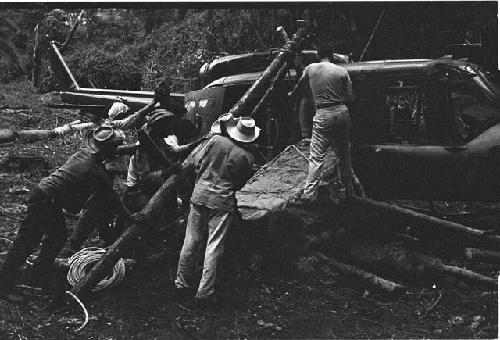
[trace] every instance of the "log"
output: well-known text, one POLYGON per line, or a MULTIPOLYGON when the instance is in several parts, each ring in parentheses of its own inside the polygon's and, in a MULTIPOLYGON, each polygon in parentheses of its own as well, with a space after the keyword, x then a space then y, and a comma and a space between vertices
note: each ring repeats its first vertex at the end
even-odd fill
POLYGON ((290 41, 285 44, 269 66, 266 69, 263 73, 246 92, 236 104, 231 108, 230 113, 235 117, 246 115, 254 110, 255 107, 265 94, 279 73, 282 77, 285 72, 280 72, 286 64, 292 65, 296 53, 300 53, 304 47, 308 35, 305 28, 300 28, 290 41))
POLYGON ((386 245, 380 246, 368 244, 367 240, 365 244, 361 243, 357 244, 350 252, 349 257, 357 264, 369 269, 375 269, 379 272, 398 276, 399 279, 409 279, 413 282, 416 279, 427 279, 437 280, 442 276, 452 276, 468 283, 493 289, 497 287, 496 279, 485 276, 470 270, 449 265, 443 264, 441 259, 430 255, 407 250, 393 245, 386 245))
POLYGON ((492 290, 497 290, 497 280, 463 268, 441 264, 434 269, 440 272, 453 276, 469 283, 482 285, 491 289, 492 290))
POLYGON ((13 142, 19 140, 26 142, 45 140, 53 139, 76 131, 83 131, 94 127, 96 125, 92 122, 80 123, 80 121, 76 121, 71 123, 65 124, 61 127, 57 127, 51 130, 18 130, 4 129, 0 130, 0 144, 3 143, 13 142))
POLYGON ((429 228, 437 228, 440 230, 456 235, 464 237, 469 240, 472 239, 479 241, 489 242, 497 244, 500 244, 500 236, 498 235, 491 234, 491 232, 470 227, 454 222, 445 220, 417 212, 410 209, 403 208, 398 206, 370 199, 369 198, 353 197, 351 202, 363 208, 370 208, 408 218, 409 219, 429 228))
POLYGON ((148 225, 154 225, 154 221, 158 219, 165 204, 164 202, 176 194, 177 184, 181 175, 174 174, 164 182, 160 188, 150 200, 143 211, 146 217, 145 223, 141 224, 133 224, 126 229, 123 233, 113 244, 109 249, 106 255, 88 272, 86 276, 71 289, 71 292, 76 295, 82 297, 89 293, 101 279, 105 276, 118 260, 123 252, 135 241, 140 234, 144 232, 148 225))
POLYGON ((496 251, 485 250, 476 248, 466 248, 465 251, 465 255, 466 259, 475 261, 480 262, 485 262, 489 263, 500 264, 500 252, 496 251))
POLYGON ((319 252, 313 252, 313 254, 317 259, 331 267, 334 270, 340 273, 354 277, 363 281, 377 288, 387 292, 396 292, 401 291, 406 289, 406 287, 394 282, 383 278, 359 268, 352 265, 345 264, 337 261, 319 252))

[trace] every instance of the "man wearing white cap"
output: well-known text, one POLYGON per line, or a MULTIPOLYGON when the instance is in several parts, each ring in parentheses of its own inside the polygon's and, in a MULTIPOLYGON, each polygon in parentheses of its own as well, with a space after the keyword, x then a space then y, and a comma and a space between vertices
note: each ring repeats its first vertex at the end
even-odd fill
POLYGON ((228 230, 236 214, 237 205, 235 193, 243 187, 252 174, 254 158, 250 152, 244 147, 257 139, 261 130, 255 126, 255 121, 249 117, 241 117, 237 119, 228 119, 226 123, 227 137, 216 134, 202 148, 198 154, 191 158, 190 166, 194 169, 196 176, 195 185, 191 198, 191 207, 188 219, 186 233, 180 256, 175 284, 179 294, 184 295, 191 290, 194 271, 195 254, 204 240, 208 235, 202 275, 195 298, 195 303, 202 306, 215 302, 215 290, 216 272, 224 251, 224 243, 228 230))

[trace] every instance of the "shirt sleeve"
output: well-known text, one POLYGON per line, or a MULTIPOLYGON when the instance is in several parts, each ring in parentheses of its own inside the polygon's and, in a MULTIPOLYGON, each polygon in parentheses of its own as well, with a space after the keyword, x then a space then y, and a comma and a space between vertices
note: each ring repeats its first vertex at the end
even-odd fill
POLYGON ((139 113, 141 112, 137 112, 123 119, 119 120, 114 120, 110 123, 112 123, 114 127, 124 130, 127 130, 137 126, 141 123, 143 116, 139 113))

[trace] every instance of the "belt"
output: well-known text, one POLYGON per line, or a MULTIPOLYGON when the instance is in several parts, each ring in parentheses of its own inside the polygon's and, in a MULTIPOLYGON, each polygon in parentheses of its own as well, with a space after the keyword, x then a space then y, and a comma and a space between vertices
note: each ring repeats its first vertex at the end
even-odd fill
POLYGON ((334 103, 321 103, 316 105, 316 108, 319 109, 330 107, 332 107, 340 105, 344 105, 344 102, 338 102, 334 103))

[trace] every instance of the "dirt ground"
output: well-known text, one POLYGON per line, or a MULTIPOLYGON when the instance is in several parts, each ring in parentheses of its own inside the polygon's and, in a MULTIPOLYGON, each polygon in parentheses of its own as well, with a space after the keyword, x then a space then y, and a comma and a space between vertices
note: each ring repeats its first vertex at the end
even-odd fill
MULTIPOLYGON (((456 282, 445 286, 430 284, 409 284, 410 290, 396 296, 383 294, 338 274, 326 276, 302 275, 275 265, 262 266, 242 265, 232 279, 227 283, 223 301, 219 309, 203 311, 188 308, 176 302, 172 286, 173 264, 161 263, 131 270, 118 287, 96 296, 86 303, 90 321, 80 332, 75 332, 85 319, 81 308, 77 307, 54 314, 44 310, 52 297, 37 289, 24 286, 17 287, 28 296, 28 303, 14 306, 0 299, 0 339, 110 339, 133 338, 141 339, 186 338, 497 338, 497 293, 456 282)), ((78 147, 82 137, 78 134, 55 140, 23 144, 0 144, 0 190, 2 197, 0 204, 0 237, 13 239, 26 210, 23 202, 28 197, 30 188, 52 170, 63 163, 78 147), (48 161, 47 169, 17 168, 5 165, 9 155, 38 155, 48 161)), ((4 95, 0 102, 0 128, 53 128, 78 118, 77 113, 64 110, 53 110, 45 108, 37 95, 24 100, 4 95)), ((493 277, 498 275, 498 268, 490 265, 473 265, 459 258, 446 260, 493 277)), ((498 209, 489 216, 471 216, 469 222, 496 229, 498 209)), ((449 203, 445 208, 463 210, 472 205, 449 203)), ((5 259, 4 249, 0 248, 0 263, 5 259)), ((74 221, 67 219, 68 228, 72 228, 74 221)), ((469 217, 460 216, 462 222, 469 217)), ((27 285, 22 279, 19 283, 27 285)))

